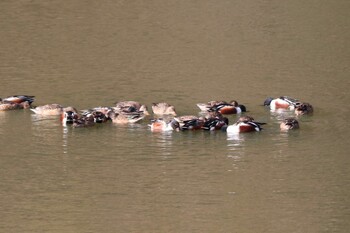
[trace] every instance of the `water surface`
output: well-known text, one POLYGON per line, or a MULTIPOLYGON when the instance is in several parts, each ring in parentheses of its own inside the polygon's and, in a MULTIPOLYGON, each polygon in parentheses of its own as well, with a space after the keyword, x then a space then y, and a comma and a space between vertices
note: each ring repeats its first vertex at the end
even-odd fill
MULTIPOLYGON (((124 126, 108 124, 86 129, 63 128, 57 118, 39 118, 28 110, 0 112, 0 172, 2 179, 0 186, 0 231, 5 232, 346 232, 349 228, 349 195, 350 185, 348 131, 349 73, 349 27, 348 14, 350 7, 349 1, 179 1, 112 1, 96 2, 62 1, 54 3, 39 0, 35 1, 1 1, 0 6, 0 97, 16 94, 36 95, 35 105, 54 103, 74 106, 80 109, 98 106, 112 106, 114 102, 122 100, 137 100, 150 106, 154 102, 165 101, 175 105, 179 114, 198 114, 196 103, 212 100, 236 100, 247 106, 249 113, 257 120, 268 123, 262 132, 229 137, 223 132, 188 132, 152 133, 148 128, 149 118, 139 124, 124 126), (315 115, 299 118, 301 130, 284 134, 278 127, 280 119, 292 113, 276 114, 261 106, 267 96, 289 95, 311 103, 315 106, 315 115)), ((229 116, 232 123, 237 116, 229 116)))

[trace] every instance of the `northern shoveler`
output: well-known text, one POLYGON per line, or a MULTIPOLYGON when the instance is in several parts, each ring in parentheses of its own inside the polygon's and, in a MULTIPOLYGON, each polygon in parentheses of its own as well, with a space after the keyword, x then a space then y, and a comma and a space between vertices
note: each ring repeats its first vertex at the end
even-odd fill
POLYGON ((110 107, 104 107, 101 106, 97 107, 91 108, 84 110, 82 110, 83 114, 85 112, 91 112, 96 111, 101 112, 105 114, 107 116, 110 111, 114 111, 114 108, 110 107))
POLYGON ((309 114, 313 113, 313 108, 311 104, 307 103, 300 103, 295 109, 295 114, 298 115, 302 115, 309 114))
POLYGON ((111 120, 110 117, 103 112, 95 110, 89 110, 91 111, 86 111, 82 113, 83 116, 88 117, 92 116, 93 119, 95 123, 104 123, 108 121, 109 120, 111 120))
POLYGON ((174 120, 176 119, 172 119, 169 121, 165 121, 165 120, 161 118, 157 118, 157 119, 152 120, 150 125, 151 131, 155 132, 166 131, 171 131, 175 130, 178 131, 180 126, 178 121, 174 120))
POLYGON ((62 105, 58 104, 48 104, 44 105, 29 109, 32 111, 36 114, 40 115, 47 116, 61 115, 63 112, 68 111, 72 111, 76 113, 78 113, 78 112, 75 108, 70 106, 68 107, 63 107, 62 105))
POLYGON ((19 104, 24 102, 28 102, 30 106, 33 101, 34 103, 34 97, 36 96, 20 95, 12 95, 14 96, 9 96, 3 99, 0 99, 3 103, 15 103, 19 104))
MULTIPOLYGON (((200 103, 196 104, 200 109, 201 111, 206 112, 210 110, 210 108, 211 108, 216 105, 223 104, 228 104, 228 102, 224 101, 220 101, 212 100, 214 101, 210 101, 206 103, 200 103)), ((229 103, 235 106, 239 106, 238 105, 237 101, 233 100, 229 103)))
POLYGON ((14 103, 0 103, 0 111, 4 111, 13 110, 20 109, 29 108, 29 105, 25 104, 27 103, 25 102, 20 104, 14 103))
POLYGON ((63 112, 63 106, 62 106, 58 104, 45 104, 47 105, 38 106, 34 108, 31 108, 30 110, 37 114, 42 115, 61 115, 63 112))
POLYGON ((145 118, 145 114, 142 112, 122 112, 110 111, 108 114, 109 118, 111 119, 113 123, 121 124, 134 123, 138 122, 145 118))
POLYGON ((195 130, 202 129, 203 125, 204 125, 205 119, 204 117, 199 117, 191 115, 186 115, 184 116, 176 117, 174 118, 179 124, 181 130, 195 130))
POLYGON ((254 118, 250 116, 244 115, 246 116, 240 116, 236 122, 253 122, 254 120, 254 118))
POLYGON ((80 117, 79 116, 76 111, 72 111, 68 110, 69 111, 64 111, 61 116, 61 120, 64 127, 65 126, 68 124, 73 124, 75 120, 76 120, 80 117))
POLYGON ((272 110, 281 109, 288 109, 292 110, 295 109, 296 106, 300 104, 300 102, 296 99, 286 96, 282 96, 278 98, 270 98, 272 97, 267 98, 264 102, 264 106, 270 106, 271 111, 272 110))
POLYGON ((240 133, 247 132, 260 131, 262 130, 261 125, 265 124, 267 123, 256 122, 252 117, 248 116, 242 116, 244 117, 240 117, 237 122, 232 125, 229 125, 226 130, 228 134, 233 133, 240 133))
POLYGON ((114 108, 115 112, 122 113, 126 113, 141 112, 146 116, 150 115, 148 111, 147 106, 135 101, 120 101, 122 102, 117 102, 115 107, 114 108))
POLYGON ((217 112, 211 112, 205 117, 205 121, 202 127, 202 129, 206 130, 210 130, 210 131, 222 129, 226 128, 228 126, 229 122, 228 118, 224 117, 221 113, 217 112))
POLYGON ((153 103, 152 106, 152 110, 155 115, 160 115, 158 116, 165 115, 170 115, 177 116, 176 111, 174 106, 164 102, 160 102, 162 103, 153 103))
POLYGON ((225 115, 228 114, 238 114, 244 112, 246 112, 246 107, 243 105, 237 105, 237 106, 233 104, 226 103, 223 103, 212 106, 209 110, 209 111, 213 111, 218 112, 225 115))
POLYGON ((95 125, 95 121, 93 116, 91 114, 88 116, 82 116, 77 119, 74 119, 73 123, 73 127, 75 128, 79 128, 90 127, 95 125))
POLYGON ((90 114, 93 118, 95 123, 102 123, 106 122, 112 119, 109 117, 109 113, 115 110, 112 109, 114 108, 108 107, 97 107, 86 110, 82 110, 82 115, 84 116, 88 116, 89 118, 90 114))
POLYGON ((299 122, 294 118, 287 118, 283 120, 280 124, 280 129, 284 131, 286 131, 294 129, 299 129, 299 122))
POLYGON ((3 99, 0 98, 0 111, 14 110, 19 109, 26 109, 30 108, 31 104, 34 100, 34 96, 18 95, 13 95, 15 96, 10 96, 3 99))

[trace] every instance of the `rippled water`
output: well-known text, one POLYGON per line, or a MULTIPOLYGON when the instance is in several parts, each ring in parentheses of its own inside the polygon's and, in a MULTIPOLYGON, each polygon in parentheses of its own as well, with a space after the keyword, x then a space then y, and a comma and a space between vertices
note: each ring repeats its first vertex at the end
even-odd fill
MULTIPOLYGON (((35 1, 1 1, 0 6, 0 97, 16 94, 36 95, 35 105, 58 103, 83 109, 98 106, 112 106, 114 102, 122 100, 136 100, 151 106, 152 102, 166 101, 176 106, 179 115, 198 114, 196 103, 217 99, 229 100, 234 99, 247 106, 249 115, 266 124, 262 132, 230 136, 223 132, 187 132, 153 133, 148 128, 150 117, 139 124, 125 126, 109 124, 83 129, 63 128, 57 118, 41 118, 26 110, 0 112, 0 172, 2 179, 0 183, 0 232, 348 232, 349 226, 350 205, 349 200, 350 186, 348 131, 349 73, 349 31, 348 15, 350 4, 346 1, 191 1, 121 1, 87 2, 63 1, 54 3, 39 0, 35 1), (279 120, 293 113, 273 113, 261 105, 267 96, 289 95, 313 103, 315 110, 314 116, 300 117, 300 130, 286 133, 279 130, 279 120)), ((238 116, 229 116, 230 123, 238 116)))

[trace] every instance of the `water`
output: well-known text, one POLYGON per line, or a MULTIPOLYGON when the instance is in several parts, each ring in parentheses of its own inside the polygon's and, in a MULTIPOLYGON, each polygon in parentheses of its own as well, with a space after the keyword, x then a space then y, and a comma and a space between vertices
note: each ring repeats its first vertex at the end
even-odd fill
MULTIPOLYGON (((349 1, 181 1, 106 1, 102 3, 65 1, 55 3, 39 1, 1 1, 0 6, 0 78, 0 97, 16 94, 36 95, 35 105, 54 103, 74 106, 80 109, 103 105, 110 106, 121 100, 137 100, 150 106, 152 102, 166 101, 174 105, 180 115, 198 113, 196 103, 217 99, 229 100, 234 99, 247 106, 249 112, 255 119, 268 123, 262 132, 229 137, 224 132, 188 132, 152 133, 148 128, 149 118, 139 124, 124 126, 108 124, 86 129, 63 128, 57 118, 39 118, 27 110, 0 112, 0 172, 2 179, 0 186, 0 232, 347 232, 349 228, 349 195, 350 185, 348 131, 349 73, 349 1), (300 131, 285 133, 279 132, 278 123, 282 116, 271 113, 261 105, 267 96, 289 95, 312 103, 316 109, 314 115, 300 118, 300 131)), ((232 123, 237 116, 229 116, 232 123)))

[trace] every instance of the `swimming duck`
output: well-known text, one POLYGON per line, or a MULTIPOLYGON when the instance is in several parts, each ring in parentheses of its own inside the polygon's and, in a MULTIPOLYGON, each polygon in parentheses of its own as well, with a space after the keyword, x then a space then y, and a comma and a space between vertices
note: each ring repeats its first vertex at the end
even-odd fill
POLYGON ((145 114, 142 112, 122 112, 110 111, 108 114, 109 118, 111 119, 113 123, 121 124, 134 123, 138 122, 145 118, 145 114))
POLYGON ((72 111, 77 113, 77 110, 73 107, 70 106, 66 108, 61 105, 57 104, 47 104, 46 105, 38 106, 29 110, 33 111, 36 114, 45 116, 49 116, 60 115, 65 111, 72 111))
POLYGON ((299 127, 299 122, 294 118, 287 118, 283 120, 280 124, 280 129, 284 131, 286 131, 296 129, 300 128, 299 127))
POLYGON ((95 121, 93 116, 91 114, 87 116, 82 116, 76 119, 74 119, 73 123, 73 127, 75 128, 79 128, 90 127, 95 125, 95 121))
POLYGON ((227 127, 229 123, 229 122, 228 118, 224 117, 221 113, 217 112, 211 112, 205 117, 205 121, 202 127, 202 129, 206 130, 210 130, 210 131, 223 129, 227 127))
POLYGON ((61 115, 63 112, 63 106, 62 106, 58 104, 45 104, 47 105, 38 106, 34 108, 31 108, 30 110, 37 114, 42 115, 61 115))
POLYGON ((151 121, 152 123, 149 125, 151 129, 151 131, 155 132, 166 131, 171 131, 175 130, 178 131, 180 126, 178 121, 177 121, 174 119, 173 119, 169 121, 165 121, 165 120, 161 118, 158 118, 151 121))
POLYGON ((26 109, 30 108, 31 104, 34 100, 34 96, 18 95, 13 95, 15 96, 10 96, 3 99, 0 98, 0 111, 14 110, 19 109, 26 109))
POLYGON ((295 114, 298 115, 302 115, 309 114, 313 113, 313 108, 311 104, 307 103, 300 103, 300 104, 296 106, 295 110, 295 114))
POLYGON ((254 118, 250 116, 246 115, 244 116, 240 116, 236 122, 250 122, 254 121, 254 118))
POLYGON ((28 108, 30 107, 27 102, 19 103, 21 104, 13 103, 1 103, 0 101, 0 111, 4 111, 20 109, 28 108))
POLYGON ((95 111, 100 112, 104 114, 108 117, 108 113, 111 111, 113 111, 115 110, 111 107, 106 107, 98 106, 100 107, 96 107, 85 110, 82 110, 82 112, 91 112, 95 111))
POLYGON ((82 115, 88 117, 92 116, 94 120, 95 123, 104 123, 112 119, 109 116, 109 111, 112 111, 112 109, 109 110, 101 108, 93 108, 95 109, 85 110, 82 114, 82 115))
POLYGON ((77 120, 79 118, 79 114, 78 116, 77 112, 68 110, 69 111, 64 111, 61 116, 61 120, 64 127, 65 126, 68 124, 73 124, 75 120, 77 120))
POLYGON ((267 123, 262 123, 254 121, 254 118, 253 118, 249 116, 243 116, 238 119, 237 122, 232 125, 229 125, 226 130, 228 134, 233 133, 240 133, 247 132, 260 131, 262 130, 261 125, 265 124, 267 123))
POLYGON ((176 117, 174 118, 179 124, 181 130, 195 130, 202 129, 203 125, 204 125, 205 119, 204 117, 199 117, 191 115, 186 115, 184 116, 176 117))
POLYGON ((264 106, 270 106, 271 111, 272 110, 281 109, 287 109, 291 110, 295 109, 296 106, 300 104, 300 102, 296 99, 286 96, 282 96, 278 98, 273 98, 271 97, 267 98, 264 102, 264 106))
POLYGON ((174 106, 164 102, 160 102, 162 103, 153 103, 152 106, 152 110, 155 115, 170 115, 175 116, 177 115, 174 106))
MULTIPOLYGON (((214 101, 210 101, 206 103, 198 103, 196 104, 201 111, 206 112, 210 110, 210 108, 211 108, 216 105, 221 104, 225 104, 229 103, 225 101, 220 101, 212 100, 214 101)), ((238 105, 239 104, 235 101, 231 101, 230 103, 234 105, 238 105)))
POLYGON ((147 106, 135 101, 120 101, 122 102, 117 102, 115 107, 114 108, 115 111, 119 113, 122 112, 127 113, 138 112, 142 112, 145 116, 150 115, 148 111, 147 106))
POLYGON ((34 100, 34 97, 36 96, 20 95, 12 95, 14 96, 9 96, 3 99, 0 99, 3 103, 15 103, 19 104, 24 102, 28 102, 30 106, 31 104, 34 100))
POLYGON ((211 111, 215 111, 225 115, 228 114, 238 114, 244 112, 246 112, 246 107, 243 105, 227 103, 221 103, 213 106, 208 110, 211 111))

